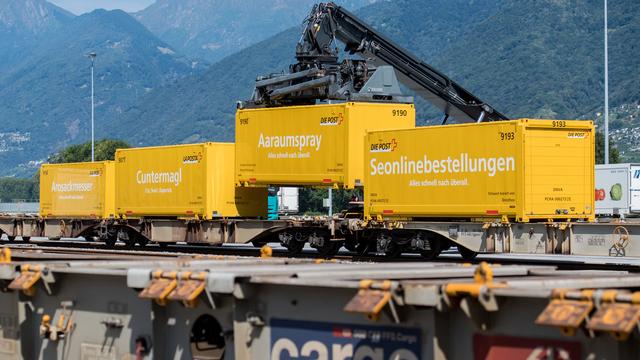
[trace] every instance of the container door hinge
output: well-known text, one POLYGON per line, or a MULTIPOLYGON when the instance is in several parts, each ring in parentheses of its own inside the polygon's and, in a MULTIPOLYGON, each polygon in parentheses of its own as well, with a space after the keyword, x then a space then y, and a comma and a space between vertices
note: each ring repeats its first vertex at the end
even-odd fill
POLYGON ((16 278, 8 285, 8 289, 22 291, 26 296, 31 296, 35 295, 37 282, 42 279, 47 294, 52 295, 52 290, 50 284, 54 282, 53 275, 48 271, 39 265, 24 264, 20 266, 20 272, 16 278))
POLYGON ((581 292, 584 296, 580 299, 565 299, 566 289, 558 289, 553 291, 551 300, 545 309, 539 315, 535 321, 535 325, 550 326, 560 328, 561 333, 567 336, 574 336, 585 320, 587 320, 590 313, 594 307, 591 297, 591 293, 588 291, 581 292))
POLYGON ((344 311, 349 312, 365 314, 370 320, 377 321, 382 310, 388 305, 395 323, 400 323, 397 313, 391 291, 391 281, 387 280, 377 283, 372 280, 362 280, 359 285, 359 289, 356 295, 344 306, 344 311))
POLYGON ((602 301, 599 308, 587 323, 586 328, 592 331, 599 332, 608 332, 617 340, 622 341, 627 340, 632 332, 639 327, 640 313, 640 292, 633 293, 631 296, 631 303, 622 303, 616 302, 616 292, 613 290, 603 292, 601 299, 602 301))

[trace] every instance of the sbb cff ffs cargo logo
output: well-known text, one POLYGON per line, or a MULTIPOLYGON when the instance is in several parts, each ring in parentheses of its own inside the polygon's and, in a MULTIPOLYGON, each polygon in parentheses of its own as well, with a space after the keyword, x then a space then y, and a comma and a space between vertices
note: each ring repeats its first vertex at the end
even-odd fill
POLYGON ((272 319, 270 323, 271 331, 271 360, 315 359, 330 360, 417 360, 421 358, 421 329, 413 328, 343 324, 338 324, 278 319, 272 319))
POLYGON ((397 148, 398 144, 395 138, 388 142, 384 141, 380 141, 376 143, 372 143, 370 146, 370 152, 372 153, 387 152, 392 152, 397 148))
POLYGON ((336 115, 332 113, 331 116, 322 116, 320 119, 320 126, 337 126, 343 123, 343 114, 339 113, 336 115))

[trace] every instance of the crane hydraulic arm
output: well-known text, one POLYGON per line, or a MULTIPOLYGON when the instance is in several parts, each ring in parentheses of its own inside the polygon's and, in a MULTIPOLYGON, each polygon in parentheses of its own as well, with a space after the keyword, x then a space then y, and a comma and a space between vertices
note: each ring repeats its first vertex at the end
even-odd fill
MULTIPOLYGON (((333 3, 321 3, 314 6, 306 21, 306 25, 296 49, 297 63, 290 66, 290 74, 280 74, 258 79, 253 99, 254 103, 274 106, 314 99, 338 99, 349 100, 380 91, 399 94, 398 86, 383 87, 386 82, 380 79, 388 79, 388 65, 396 70, 390 72, 395 81, 395 74, 403 84, 435 106, 444 113, 443 123, 450 119, 460 122, 474 122, 504 120, 508 118, 485 103, 448 77, 422 61, 381 34, 345 9, 333 3), (335 43, 336 39, 344 43, 346 52, 358 55, 365 60, 347 60, 338 63, 339 52, 335 43), (387 70, 387 75, 376 76, 376 71, 387 70)), ((379 95, 370 99, 382 101, 403 98, 379 95)))

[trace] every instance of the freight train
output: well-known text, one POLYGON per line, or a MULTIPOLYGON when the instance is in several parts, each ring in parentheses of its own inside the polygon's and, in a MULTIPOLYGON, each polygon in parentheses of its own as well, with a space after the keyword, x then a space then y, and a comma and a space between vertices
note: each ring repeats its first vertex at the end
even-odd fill
POLYGON ((258 77, 252 100, 237 103, 235 143, 212 143, 117 150, 114 162, 44 165, 41 169, 41 211, 39 217, 0 217, 0 231, 11 237, 82 237, 133 246, 153 242, 163 245, 178 242, 200 244, 253 243, 256 247, 277 240, 295 255, 308 243, 326 257, 333 255, 343 246, 358 253, 381 252, 392 257, 404 252, 417 252, 430 260, 450 246, 457 246, 462 256, 470 260, 478 253, 509 252, 628 256, 639 256, 640 227, 628 224, 594 223, 594 127, 592 121, 509 119, 451 80, 378 33, 344 9, 331 3, 314 6, 295 52, 298 62, 290 67, 290 73, 258 77), (299 217, 268 219, 267 194, 268 186, 301 186, 363 189, 364 203, 331 217, 299 217), (413 99, 401 93, 397 75, 405 85, 443 111, 442 126, 416 127, 413 99), (334 39, 344 41, 347 50, 366 59, 349 59, 339 62, 334 39))
MULTIPOLYGON (((315 120, 288 123, 279 134, 264 117, 259 122, 244 112, 238 112, 238 121, 246 121, 245 128, 254 125, 273 138, 292 139, 296 136, 309 136, 308 141, 274 140, 268 148, 263 144, 264 134, 259 130, 237 130, 237 143, 207 143, 117 150, 114 161, 68 164, 44 164, 41 168, 41 210, 39 218, 0 218, 0 228, 10 236, 82 237, 101 240, 112 246, 119 242, 132 246, 153 242, 163 245, 178 242, 197 244, 253 243, 257 246, 274 241, 280 242, 293 254, 299 253, 307 242, 325 256, 332 256, 343 246, 361 253, 375 251, 394 256, 407 251, 420 253, 427 258, 434 258, 445 248, 456 245, 464 257, 471 258, 478 252, 530 250, 537 244, 539 252, 571 251, 569 227, 587 226, 594 218, 594 130, 591 121, 524 120, 380 130, 358 128, 359 107, 372 108, 375 114, 397 110, 397 105, 346 103, 332 106, 311 106, 309 110, 339 113, 342 123, 327 131, 320 116, 300 116, 315 120), (267 184, 297 184, 346 188, 358 186, 364 190, 363 212, 344 212, 333 217, 267 219, 267 184)), ((396 124, 391 117, 385 124, 396 124)), ((413 107, 405 106, 409 114, 413 107)))

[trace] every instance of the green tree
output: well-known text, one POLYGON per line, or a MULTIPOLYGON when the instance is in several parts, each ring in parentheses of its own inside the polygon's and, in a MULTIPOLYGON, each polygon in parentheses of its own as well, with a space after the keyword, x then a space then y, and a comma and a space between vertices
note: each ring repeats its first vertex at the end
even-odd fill
MULTIPOLYGON (((604 135, 601 131, 596 133, 595 158, 596 164, 603 164, 605 159, 604 154, 604 135)), ((610 138, 609 145, 609 163, 618 163, 621 161, 619 152, 614 143, 610 138)))
POLYGON ((0 178, 0 202, 28 201, 27 202, 33 201, 39 197, 36 182, 32 179, 6 178, 0 178))
MULTIPOLYGON (((48 162, 53 163, 91 162, 91 142, 87 142, 82 144, 72 145, 63 149, 49 157, 48 162)), ((115 156, 115 151, 120 148, 130 148, 129 144, 123 141, 119 140, 104 139, 96 142, 95 145, 95 161, 114 160, 115 156)))
MULTIPOLYGON (((299 192, 299 211, 303 214, 327 214, 328 209, 323 207, 323 199, 328 198, 328 189, 322 188, 301 188, 299 192)), ((337 213, 348 208, 350 202, 355 195, 362 202, 362 191, 358 189, 348 190, 341 189, 339 190, 334 190, 332 195, 333 199, 332 203, 333 207, 333 214, 337 213)))
POLYGON ((326 211, 323 207, 323 200, 326 196, 327 189, 307 188, 300 188, 299 193, 299 212, 302 214, 317 214, 326 213, 326 211))
MULTIPOLYGON (((35 201, 39 198, 39 171, 37 171, 31 179, 4 178, 0 178, 0 201, 11 202, 18 200, 35 201)), ((48 158, 48 163, 58 163, 87 162, 91 160, 91 142, 81 144, 73 145, 59 151, 48 158)), ((114 160, 116 150, 120 148, 128 148, 131 146, 124 141, 105 139, 96 142, 95 147, 95 161, 114 160)))

